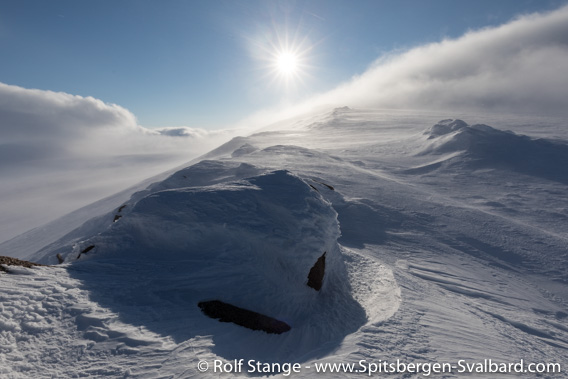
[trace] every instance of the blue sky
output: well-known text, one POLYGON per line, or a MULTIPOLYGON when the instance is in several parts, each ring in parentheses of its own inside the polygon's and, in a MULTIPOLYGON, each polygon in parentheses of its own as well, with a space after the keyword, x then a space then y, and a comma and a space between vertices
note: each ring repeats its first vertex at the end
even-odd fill
POLYGON ((468 30, 503 24, 519 14, 556 9, 567 2, 558 0, 523 1, 519 0, 481 1, 435 0, 351 1, 344 0, 306 1, 144 1, 57 1, 0 0, 0 83, 93 97, 123 106, 133 112, 141 125, 151 127, 184 125, 194 127, 215 128, 229 125, 260 109, 305 98, 317 93, 327 91, 363 72, 384 53, 460 36, 468 30), (301 78, 288 85, 277 79, 271 68, 270 45, 287 36, 291 45, 300 45, 308 51, 303 55, 304 73, 301 78))

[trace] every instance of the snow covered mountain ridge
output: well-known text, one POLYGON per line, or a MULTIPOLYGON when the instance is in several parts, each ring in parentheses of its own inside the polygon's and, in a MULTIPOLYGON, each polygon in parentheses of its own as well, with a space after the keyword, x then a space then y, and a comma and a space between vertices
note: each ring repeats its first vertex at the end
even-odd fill
MULTIPOLYGON (((1 374, 14 377, 95 375, 147 377, 214 377, 219 373, 198 371, 199 361, 253 359, 264 362, 297 362, 307 367, 316 362, 395 361, 422 362, 470 360, 556 362, 566 367, 568 283, 566 196, 566 140, 523 136, 532 124, 509 133, 480 123, 471 126, 460 120, 441 120, 438 114, 338 108, 323 114, 311 115, 244 137, 236 138, 205 155, 203 159, 123 199, 96 207, 98 215, 73 230, 63 221, 48 228, 62 237, 35 252, 26 249, 42 238, 41 230, 0 246, 1 253, 55 266, 13 270, 24 275, 0 275, 1 294, 0 323, 1 374), (217 300, 279 319, 292 327, 278 336, 209 318, 197 307, 199 302, 217 300), (307 286, 309 270, 325 251, 327 260, 321 292, 307 286), (58 266, 58 253, 65 263, 58 266)), ((551 135, 560 132, 559 125, 549 125, 551 135)), ((311 377, 314 373, 305 368, 298 376, 311 377)), ((514 130, 514 120, 500 122, 514 130)))

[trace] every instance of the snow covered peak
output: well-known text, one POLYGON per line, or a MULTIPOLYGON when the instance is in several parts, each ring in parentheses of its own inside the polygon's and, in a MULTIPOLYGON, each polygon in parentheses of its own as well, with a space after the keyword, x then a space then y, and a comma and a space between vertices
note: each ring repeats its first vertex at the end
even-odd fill
MULTIPOLYGON (((210 175, 214 172, 235 175, 238 171, 251 172, 255 169, 252 165, 228 167, 219 162, 205 161, 180 171, 164 181, 151 186, 148 191, 136 194, 113 224, 108 214, 108 228, 59 251, 67 262, 91 260, 150 263, 165 267, 173 264, 184 269, 188 285, 192 292, 191 300, 196 308, 199 301, 218 300, 286 321, 293 328, 300 327, 314 308, 326 307, 332 297, 340 303, 350 298, 348 281, 337 241, 340 234, 337 213, 315 188, 305 183, 302 179, 286 170, 276 170, 242 180, 218 182, 209 178, 209 185, 188 186, 191 182, 203 184, 208 181, 199 179, 199 173, 202 169, 210 175), (309 271, 325 252, 326 266, 321 292, 307 286, 309 271)), ((364 313, 356 302, 352 302, 352 309, 334 320, 336 326, 364 320, 364 313), (350 317, 354 313, 360 317, 350 317)))
POLYGON ((468 124, 462 120, 458 119, 446 119, 440 121, 425 132, 427 134, 432 138, 450 133, 468 126, 468 124))
MULTIPOLYGON (((181 305, 190 318, 197 320, 208 328, 216 328, 219 322, 204 315, 198 307, 201 302, 219 301, 283 321, 293 328, 273 349, 278 349, 288 344, 290 349, 300 354, 354 331, 366 322, 365 310, 352 298, 349 278, 337 240, 340 235, 337 213, 315 188, 287 170, 275 170, 243 179, 235 179, 239 171, 252 172, 255 167, 204 161, 176 173, 164 181, 151 186, 148 191, 137 193, 120 212, 121 217, 112 223, 111 213, 106 218, 108 225, 105 231, 87 236, 84 229, 85 238, 56 251, 48 249, 43 252, 53 257, 57 251, 76 268, 103 265, 114 267, 115 272, 132 268, 152 267, 152 276, 176 286, 174 297, 182 296, 181 305), (317 290, 308 286, 308 277, 312 268, 325 252, 325 270, 322 287, 317 290), (310 342, 296 348, 298 341, 309 330, 310 342), (199 171, 211 176, 200 178, 199 171)), ((266 347, 254 354, 273 354, 266 347)), ((224 325, 229 330, 242 327, 224 325)), ((258 338, 258 332, 247 331, 258 338)))
POLYGON ((298 177, 285 170, 271 172, 244 180, 231 181, 202 186, 183 186, 176 174, 153 188, 161 190, 151 192, 133 204, 132 209, 102 233, 77 244, 69 257, 88 246, 94 245, 98 248, 95 255, 112 256, 136 255, 136 259, 153 259, 158 252, 162 259, 198 259, 215 260, 216 256, 232 262, 269 261, 274 265, 284 264, 288 268, 286 275, 302 286, 310 268, 325 250, 332 255, 337 251, 336 241, 340 233, 335 212, 327 201, 298 177))
POLYGON ((434 165, 427 165, 421 167, 447 167, 451 165, 467 166, 471 169, 481 168, 502 169, 510 170, 563 183, 568 183, 568 175, 565 169, 568 165, 568 146, 565 142, 527 136, 497 129, 484 124, 469 125, 461 120, 448 119, 440 121, 423 133, 428 136, 426 141, 422 141, 416 156, 444 156, 441 161, 438 157, 434 165))

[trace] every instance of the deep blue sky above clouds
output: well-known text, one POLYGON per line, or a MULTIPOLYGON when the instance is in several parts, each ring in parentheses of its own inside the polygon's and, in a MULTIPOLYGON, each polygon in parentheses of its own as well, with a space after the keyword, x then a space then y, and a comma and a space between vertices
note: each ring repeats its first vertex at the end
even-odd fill
POLYGON ((556 9, 567 2, 559 0, 502 0, 498 1, 402 0, 349 1, 345 0, 279 1, 173 1, 132 0, 128 1, 54 1, 2 0, 0 4, 0 83, 93 97, 125 107, 135 114, 140 125, 151 127, 184 125, 194 127, 215 128, 230 124, 257 110, 330 90, 354 76, 361 74, 382 54, 460 36, 468 31, 506 23, 517 15, 556 9), (291 45, 301 45, 306 51, 303 61, 305 74, 290 87, 276 79, 271 71, 270 45, 287 37, 291 45))

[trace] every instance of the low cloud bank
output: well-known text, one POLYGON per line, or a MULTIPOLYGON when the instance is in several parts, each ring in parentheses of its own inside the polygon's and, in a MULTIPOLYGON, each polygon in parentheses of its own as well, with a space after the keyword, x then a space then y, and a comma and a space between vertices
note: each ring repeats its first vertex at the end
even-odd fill
POLYGON ((186 127, 165 127, 154 129, 153 131, 161 135, 169 136, 182 137, 202 138, 206 136, 213 132, 202 129, 186 127))
POLYGON ((208 151, 237 134, 235 130, 214 131, 185 127, 147 129, 138 125, 135 116, 126 109, 114 104, 107 104, 98 99, 48 91, 28 89, 0 83, 0 192, 0 242, 54 219, 89 203, 122 190, 142 180, 186 162, 208 151))
POLYGON ((23 88, 0 83, 0 112, 2 123, 1 128, 3 139, 13 139, 22 138, 26 140, 32 135, 57 139, 61 137, 80 136, 88 130, 121 128, 132 131, 137 128, 136 120, 133 114, 127 110, 115 104, 107 104, 96 98, 76 96, 65 93, 23 88))
POLYGON ((381 58, 365 73, 351 82, 323 96, 324 101, 335 99, 362 105, 376 105, 388 107, 440 108, 453 109, 519 111, 545 113, 566 113, 568 94, 568 6, 549 14, 526 16, 499 27, 470 32, 457 40, 448 40, 415 48, 404 53, 381 58))
MULTIPOLYGON (((142 155, 163 154, 188 159, 205 152, 209 144, 202 148, 203 140, 228 134, 228 131, 209 131, 202 129, 183 127, 149 129, 139 126, 134 115, 126 109, 114 104, 108 104, 94 98, 77 96, 64 93, 23 88, 0 83, 0 131, 2 135, 0 154, 13 154, 15 160, 38 158, 48 158, 76 156, 77 158, 98 156, 111 157, 130 155, 142 155)), ((0 169, 12 166, 14 162, 0 162, 0 169)))

